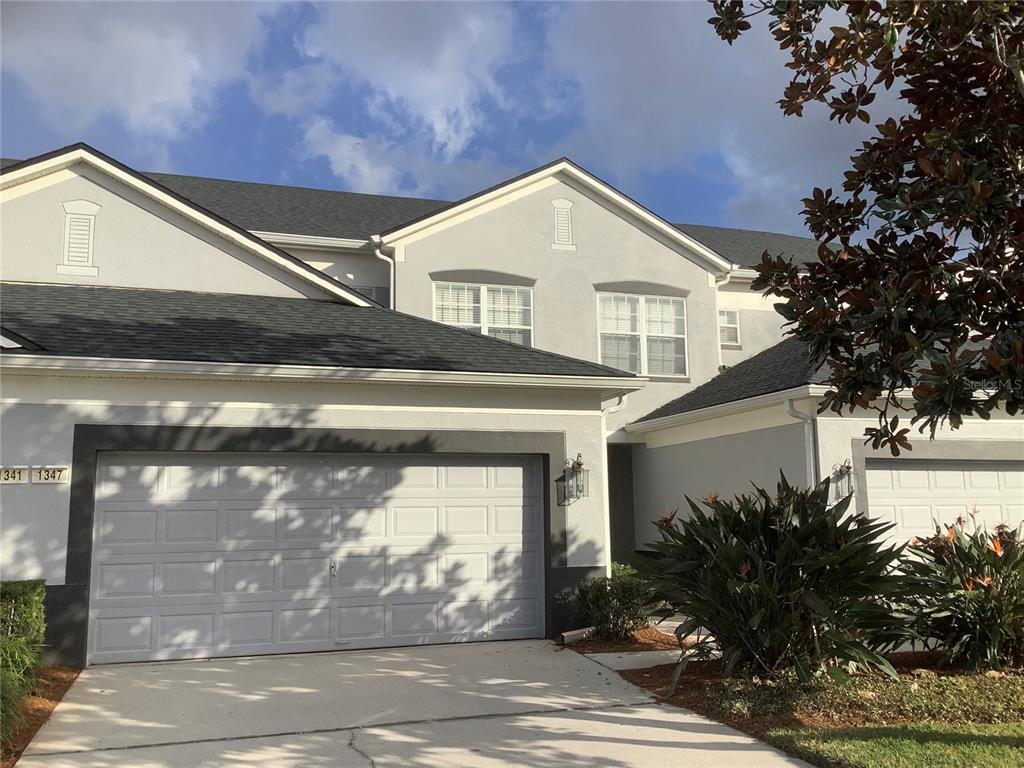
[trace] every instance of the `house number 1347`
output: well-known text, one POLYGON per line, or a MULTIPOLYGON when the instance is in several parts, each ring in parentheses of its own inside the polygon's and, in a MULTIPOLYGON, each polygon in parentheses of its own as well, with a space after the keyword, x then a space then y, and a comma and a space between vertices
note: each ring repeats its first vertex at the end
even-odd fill
POLYGON ((34 467, 32 471, 32 483, 62 483, 67 482, 69 474, 69 467, 34 467))

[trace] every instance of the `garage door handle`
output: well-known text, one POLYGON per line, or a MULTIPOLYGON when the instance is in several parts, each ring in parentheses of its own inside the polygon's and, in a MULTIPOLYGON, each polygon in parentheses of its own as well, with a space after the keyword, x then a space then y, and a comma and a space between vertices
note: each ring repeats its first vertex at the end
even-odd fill
POLYGON ((331 559, 329 569, 330 567, 330 576, 337 576, 337 563, 335 559, 331 559))

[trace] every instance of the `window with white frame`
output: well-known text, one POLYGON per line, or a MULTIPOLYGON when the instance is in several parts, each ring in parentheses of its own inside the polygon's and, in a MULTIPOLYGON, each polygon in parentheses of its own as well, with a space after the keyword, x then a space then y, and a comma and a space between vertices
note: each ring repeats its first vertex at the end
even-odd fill
POLYGON ((719 310, 719 324, 720 344, 738 346, 740 343, 740 319, 738 310, 719 310))
POLYGON ((94 276, 99 272, 94 263, 94 247, 96 214, 100 210, 100 205, 84 200, 75 200, 63 203, 64 217, 64 229, 62 263, 57 265, 57 273, 85 276, 94 276))
POLYGON ((532 346, 532 289, 527 287, 483 285, 451 283, 434 283, 434 320, 526 346, 532 346))
POLYGON ((681 298, 602 293, 598 295, 600 342, 600 357, 603 364, 633 373, 655 376, 687 376, 685 300, 681 298))
POLYGON ((552 201, 554 212, 553 232, 552 249, 575 250, 576 247, 574 243, 571 210, 573 203, 565 199, 557 199, 552 201))

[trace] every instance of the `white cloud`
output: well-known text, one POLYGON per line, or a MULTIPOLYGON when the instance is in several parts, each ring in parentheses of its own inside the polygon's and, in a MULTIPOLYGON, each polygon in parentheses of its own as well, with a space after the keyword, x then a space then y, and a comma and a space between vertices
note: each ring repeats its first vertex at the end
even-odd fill
POLYGON ((450 161, 433 155, 422 139, 413 138, 406 141, 392 141, 376 136, 357 136, 338 128, 325 118, 316 118, 305 127, 301 152, 308 157, 324 157, 328 162, 333 174, 343 181, 346 187, 355 191, 380 194, 396 194, 429 197, 452 197, 482 189, 516 174, 517 170, 497 160, 493 153, 484 152, 473 158, 458 158, 450 161))
POLYGON ((494 3, 414 3, 333 3, 325 6, 318 21, 308 29, 303 39, 306 54, 334 65, 339 76, 369 86, 371 93, 367 103, 380 123, 394 130, 396 126, 417 126, 429 136, 431 148, 447 160, 461 155, 486 125, 484 102, 502 103, 504 95, 496 80, 497 71, 514 57, 517 17, 513 7, 494 3))
POLYGON ((267 3, 106 3, 79 2, 73 3, 5 3, 2 36, 2 69, 25 84, 46 122, 69 139, 76 139, 99 120, 113 115, 134 137, 157 147, 182 138, 210 118, 218 91, 225 84, 244 75, 250 52, 264 39, 261 19, 275 9, 267 3))
POLYGON ((359 137, 335 130, 326 119, 321 118, 309 123, 304 134, 304 144, 308 154, 326 157, 334 175, 345 180, 349 187, 360 192, 384 194, 393 194, 402 191, 401 173, 393 164, 394 145, 380 140, 359 137))
MULTIPOLYGON (((552 75, 578 83, 580 128, 559 145, 566 153, 601 157, 621 179, 642 171, 657 171, 688 166, 707 153, 719 153, 739 190, 727 204, 727 212, 737 225, 804 234, 800 201, 814 186, 839 185, 849 155, 872 130, 866 126, 829 124, 823 109, 807 108, 805 118, 784 117, 777 104, 788 78, 785 60, 767 30, 757 25, 731 46, 718 39, 706 21, 712 12, 706 3, 645 4, 641 13, 635 5, 614 3, 579 3, 566 5, 550 25, 548 62, 552 75)), ((891 97, 875 102, 876 117, 895 107, 891 97)), ((667 212, 686 221, 686 210, 667 212)))
POLYGON ((330 66, 322 62, 312 62, 275 74, 249 75, 250 96, 267 114, 291 117, 301 117, 321 108, 329 101, 336 83, 336 74, 330 66))

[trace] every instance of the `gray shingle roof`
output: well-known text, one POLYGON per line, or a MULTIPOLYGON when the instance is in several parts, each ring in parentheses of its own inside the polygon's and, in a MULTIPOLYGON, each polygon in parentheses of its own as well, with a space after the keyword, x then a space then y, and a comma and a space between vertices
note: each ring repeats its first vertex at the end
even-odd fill
POLYGON ((144 174, 180 195, 250 231, 296 234, 353 239, 365 239, 416 218, 433 212, 450 204, 439 200, 377 195, 155 173, 144 174))
POLYGON ((358 307, 328 300, 118 288, 7 283, 0 286, 0 325, 43 347, 38 354, 115 358, 344 367, 579 376, 632 376, 605 366, 528 348, 379 307, 358 307))
POLYGON ((689 224, 674 224, 673 226, 701 242, 715 251, 724 258, 743 267, 752 268, 761 263, 763 251, 767 250, 773 255, 782 255, 793 259, 795 263, 800 264, 817 260, 818 243, 814 239, 783 234, 759 231, 689 224))
MULTIPOLYGON (((296 234, 364 240, 403 226, 455 204, 444 200, 377 195, 159 173, 149 173, 144 175, 194 203, 249 231, 296 234)), ((763 251, 789 256, 799 263, 816 260, 817 243, 813 239, 768 232, 689 224, 673 224, 676 228, 695 238, 730 262, 749 268, 759 265, 763 251)), ((3 158, 0 169, 21 161, 3 158)), ((510 182, 502 182, 493 189, 510 182)))
POLYGON ((823 383, 827 378, 827 369, 817 370, 806 354, 804 344, 796 338, 787 338, 778 344, 730 368, 709 381, 684 395, 666 404, 637 420, 641 422, 679 414, 793 388, 808 384, 823 383))

